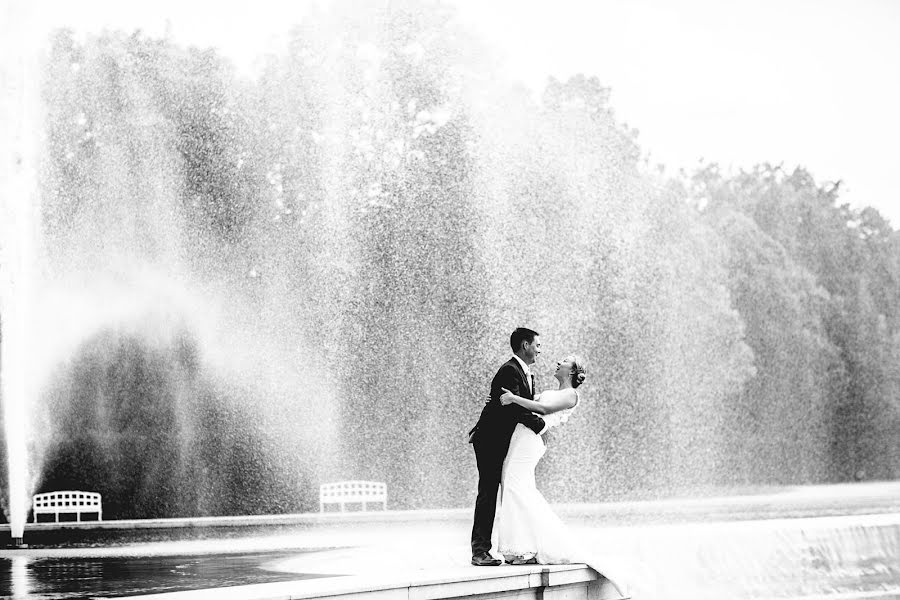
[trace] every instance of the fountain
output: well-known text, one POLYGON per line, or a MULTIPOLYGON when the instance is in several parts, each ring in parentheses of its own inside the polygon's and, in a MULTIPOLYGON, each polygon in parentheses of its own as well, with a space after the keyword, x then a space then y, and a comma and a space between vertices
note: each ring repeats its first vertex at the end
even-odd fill
MULTIPOLYGON (((538 475, 551 502, 578 504, 728 492, 734 484, 808 483, 833 478, 823 419, 791 419, 792 446, 766 432, 752 431, 770 452, 761 464, 736 439, 747 425, 735 402, 756 368, 740 316, 733 307, 719 241, 674 190, 642 170, 636 134, 615 119, 607 89, 589 77, 549 83, 540 102, 502 79, 444 5, 422 12, 414 3, 397 2, 364 9, 315 13, 292 30, 285 51, 264 58, 259 73, 245 76, 219 52, 137 32, 54 32, 47 36, 39 78, 9 78, 27 118, 3 118, 14 143, 4 145, 0 250, 3 406, 9 475, 7 508, 14 545, 22 545, 29 494, 54 488, 101 491, 108 519, 180 519, 315 512, 319 482, 342 479, 386 480, 392 510, 440 509, 465 522, 475 493, 475 469, 462 433, 476 419, 487 380, 506 353, 509 329, 525 323, 542 332, 547 357, 578 351, 590 359, 587 401, 567 427, 553 433, 538 475)), ((16 75, 40 54, 23 43, 24 28, 4 39, 3 70, 16 75)), ((589 530, 598 511, 574 512, 589 530)))

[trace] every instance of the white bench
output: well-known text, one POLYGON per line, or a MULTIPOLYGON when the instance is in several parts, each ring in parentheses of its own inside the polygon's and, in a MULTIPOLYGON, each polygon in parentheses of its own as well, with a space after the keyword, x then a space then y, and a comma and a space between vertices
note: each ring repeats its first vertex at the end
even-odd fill
POLYGON ((320 485, 320 512, 325 512, 326 504, 339 504, 341 512, 345 512, 345 504, 361 503, 363 512, 367 509, 366 503, 382 503, 382 509, 386 510, 387 493, 386 488, 386 483, 366 481, 346 481, 342 482, 328 483, 320 485))
POLYGON ((66 490, 33 495, 33 506, 34 522, 38 523, 38 514, 55 514, 55 522, 59 522, 59 514, 76 514, 76 520, 80 522, 82 513, 96 513, 98 520, 102 521, 102 511, 101 494, 92 492, 66 490))

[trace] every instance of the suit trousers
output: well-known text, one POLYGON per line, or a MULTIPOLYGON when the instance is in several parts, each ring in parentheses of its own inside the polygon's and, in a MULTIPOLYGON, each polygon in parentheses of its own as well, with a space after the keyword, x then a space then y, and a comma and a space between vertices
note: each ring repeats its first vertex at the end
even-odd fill
POLYGON ((497 500, 505 454, 504 449, 494 444, 484 444, 476 441, 473 445, 479 475, 478 484, 478 492, 475 505, 471 543, 473 556, 481 552, 489 552, 492 546, 491 540, 497 504, 497 500))

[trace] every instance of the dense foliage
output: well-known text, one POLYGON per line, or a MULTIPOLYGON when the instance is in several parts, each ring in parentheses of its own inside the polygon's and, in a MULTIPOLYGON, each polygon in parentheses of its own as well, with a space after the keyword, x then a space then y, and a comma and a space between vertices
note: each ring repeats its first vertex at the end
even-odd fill
POLYGON ((492 371, 508 357, 507 334, 519 324, 543 333, 542 387, 549 387, 552 361, 572 351, 587 359, 589 377, 583 404, 566 428, 551 433, 539 476, 550 500, 593 501, 723 487, 898 478, 900 462, 900 237, 873 209, 856 210, 840 203, 839 184, 818 184, 808 172, 764 164, 749 172, 723 173, 711 164, 684 178, 668 177, 643 165, 637 134, 616 120, 607 90, 591 77, 548 82, 540 100, 504 81, 443 5, 415 11, 393 5, 349 16, 316 14, 294 29, 286 52, 268 56, 259 76, 244 77, 216 52, 116 31, 80 41, 64 30, 56 34, 46 73, 47 149, 41 185, 48 258, 59 272, 123 274, 146 264, 187 288, 232 302, 214 326, 273 341, 227 372, 191 318, 150 342, 144 329, 111 323, 93 330, 53 375, 34 414, 39 422, 40 489, 81 488, 105 493, 108 518, 315 510, 317 485, 327 479, 387 480, 393 507, 466 506, 474 499, 475 467, 464 433, 477 417, 492 371))

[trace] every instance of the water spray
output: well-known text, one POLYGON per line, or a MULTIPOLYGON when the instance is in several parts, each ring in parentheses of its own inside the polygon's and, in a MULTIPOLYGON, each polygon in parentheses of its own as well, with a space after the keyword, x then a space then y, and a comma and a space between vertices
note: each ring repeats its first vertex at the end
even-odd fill
POLYGON ((27 407, 33 398, 33 383, 30 379, 31 339, 31 305, 33 301, 38 195, 36 159, 37 133, 40 129, 38 76, 39 36, 29 27, 31 14, 25 3, 13 2, 6 5, 0 20, 0 77, 5 83, 4 93, 0 95, 0 127, 7 137, 0 147, 0 276, 0 311, 3 317, 0 350, 0 395, 2 399, 8 466, 9 516, 13 547, 23 547, 24 527, 28 509, 28 486, 27 407))

